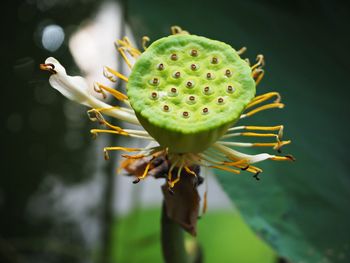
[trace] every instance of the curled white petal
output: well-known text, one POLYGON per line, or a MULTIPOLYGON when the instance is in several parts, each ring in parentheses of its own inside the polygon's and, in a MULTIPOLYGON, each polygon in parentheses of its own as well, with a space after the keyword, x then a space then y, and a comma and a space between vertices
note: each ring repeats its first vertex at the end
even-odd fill
MULTIPOLYGON (((89 93, 88 85, 86 81, 83 77, 79 76, 71 76, 67 75, 64 67, 53 57, 46 58, 45 64, 52 64, 56 73, 51 75, 49 81, 52 87, 59 91, 63 95, 69 99, 76 102, 89 107, 98 109, 105 108, 113 108, 110 105, 96 98, 89 93)), ((121 107, 116 107, 105 112, 105 114, 119 119, 125 121, 135 124, 139 124, 139 123, 134 113, 129 110, 130 109, 125 110, 121 107)))
POLYGON ((212 146, 228 156, 232 156, 239 159, 245 159, 251 164, 260 162, 275 157, 275 155, 271 155, 266 153, 264 153, 253 155, 245 154, 238 151, 234 150, 219 143, 216 143, 212 146))

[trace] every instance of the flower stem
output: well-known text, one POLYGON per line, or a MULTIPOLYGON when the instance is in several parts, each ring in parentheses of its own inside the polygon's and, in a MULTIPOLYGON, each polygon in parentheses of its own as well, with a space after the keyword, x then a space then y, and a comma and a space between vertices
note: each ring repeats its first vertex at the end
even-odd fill
POLYGON ((164 201, 162 206, 161 227, 161 240, 163 257, 165 263, 188 263, 189 261, 185 248, 184 243, 184 230, 176 223, 168 217, 166 211, 165 203, 164 201))

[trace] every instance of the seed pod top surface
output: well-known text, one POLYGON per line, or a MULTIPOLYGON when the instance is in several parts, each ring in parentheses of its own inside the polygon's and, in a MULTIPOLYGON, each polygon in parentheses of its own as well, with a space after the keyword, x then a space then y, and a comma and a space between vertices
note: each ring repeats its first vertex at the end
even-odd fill
POLYGON ((192 151, 197 151, 214 141, 224 133, 239 117, 246 106, 255 95, 255 83, 251 75, 251 70, 246 61, 242 60, 234 49, 225 43, 194 35, 184 35, 180 34, 162 38, 152 43, 136 62, 132 70, 127 87, 127 93, 131 104, 139 120, 147 131, 162 144, 167 144, 176 151, 181 151, 180 148, 192 151), (196 134, 207 142, 195 142, 203 146, 190 146, 189 139, 195 139, 196 134), (177 140, 178 145, 172 141, 177 140))

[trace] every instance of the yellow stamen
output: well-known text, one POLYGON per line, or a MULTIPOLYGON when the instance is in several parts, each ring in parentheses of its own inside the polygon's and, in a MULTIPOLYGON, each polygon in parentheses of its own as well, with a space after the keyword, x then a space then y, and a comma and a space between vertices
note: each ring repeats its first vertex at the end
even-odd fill
POLYGON ((147 164, 145 169, 143 173, 140 177, 137 178, 139 179, 144 179, 147 175, 150 167, 152 163, 150 160, 147 164))
POLYGON ((289 141, 281 141, 274 143, 253 143, 253 146, 256 147, 273 147, 275 149, 279 149, 283 146, 291 143, 291 140, 287 140, 289 141))
POLYGON ((178 169, 177 174, 177 176, 175 180, 169 182, 170 189, 171 188, 173 188, 175 184, 179 182, 181 177, 181 173, 183 168, 182 164, 178 169))
POLYGON ((150 41, 150 38, 147 36, 143 36, 142 39, 142 46, 145 51, 147 48, 147 46, 146 46, 149 41, 150 41))
POLYGON ((295 161, 296 159, 291 155, 288 155, 284 156, 274 156, 270 158, 271 160, 278 161, 295 161))
POLYGON ((268 93, 267 93, 257 96, 247 105, 246 109, 250 108, 267 100, 271 98, 276 97, 274 103, 279 103, 281 101, 281 97, 279 93, 277 92, 270 92, 268 93))
POLYGON ((207 190, 205 190, 203 197, 203 203, 202 214, 205 214, 207 210, 207 190))
POLYGON ((104 150, 104 155, 106 160, 110 159, 109 158, 108 151, 122 151, 133 152, 142 150, 142 148, 136 148, 120 147, 105 147, 104 150))
MULTIPOLYGON (((109 92, 114 97, 118 100, 123 101, 128 99, 128 97, 124 94, 112 88, 106 86, 99 83, 95 83, 96 85, 94 86, 100 88, 101 91, 97 91, 97 92, 102 93, 103 93, 103 90, 109 92)), ((96 88, 95 90, 96 92, 96 88)))
POLYGON ((104 69, 104 73, 105 77, 106 77, 113 82, 115 82, 115 79, 114 79, 109 75, 105 73, 109 73, 116 77, 125 81, 126 82, 128 82, 128 78, 122 74, 114 70, 109 67, 105 66, 104 69))
POLYGON ((241 55, 246 52, 247 48, 244 46, 238 50, 237 53, 239 55, 241 55))
POLYGON ((182 29, 181 27, 177 26, 172 26, 171 29, 171 33, 172 35, 181 34, 189 34, 189 32, 182 29))
POLYGON ((197 177, 197 174, 193 171, 191 169, 190 170, 188 166, 184 166, 185 171, 190 174, 191 174, 196 177, 197 177))
POLYGON ((250 111, 250 112, 241 115, 241 118, 249 117, 261 111, 268 110, 266 109, 279 108, 283 108, 284 106, 284 104, 280 103, 272 103, 270 104, 264 105, 255 109, 250 111))
POLYGON ((120 53, 128 67, 131 69, 132 67, 131 63, 127 56, 126 56, 124 48, 120 47, 118 49, 119 54, 120 53))
POLYGON ((259 54, 256 59, 257 63, 251 67, 252 73, 254 70, 254 69, 262 67, 265 65, 264 58, 265 57, 261 54, 259 54))
POLYGON ((98 133, 104 133, 115 134, 128 136, 129 134, 125 132, 121 129, 120 131, 113 130, 97 129, 94 129, 90 130, 90 133, 94 135, 95 136, 97 136, 98 133))
POLYGON ((140 159, 146 157, 146 155, 142 154, 131 155, 123 154, 121 156, 128 159, 140 159))
POLYGON ((117 48, 121 47, 129 53, 132 57, 137 58, 141 53, 141 51, 134 47, 131 43, 131 42, 128 37, 125 37, 121 40, 117 40, 116 43, 117 48))
POLYGON ((259 84, 264 76, 265 73, 263 69, 255 69, 252 73, 253 79, 255 80, 256 86, 259 84))
POLYGON ((237 174, 240 174, 240 171, 238 170, 223 166, 216 165, 212 165, 208 167, 210 167, 215 168, 226 171, 237 174))

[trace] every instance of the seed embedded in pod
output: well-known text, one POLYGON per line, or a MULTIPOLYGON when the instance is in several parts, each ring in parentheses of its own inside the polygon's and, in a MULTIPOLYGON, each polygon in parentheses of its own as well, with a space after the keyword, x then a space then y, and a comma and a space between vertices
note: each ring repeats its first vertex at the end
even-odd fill
POLYGON ((180 78, 181 74, 179 71, 176 72, 172 75, 176 78, 180 78))
POLYGON ((204 94, 209 95, 211 92, 211 90, 209 86, 205 86, 207 87, 204 87, 203 92, 204 90, 204 94))
POLYGON ((218 62, 218 58, 214 57, 213 57, 211 61, 212 64, 217 64, 218 62))
POLYGON ((220 104, 223 104, 224 103, 224 99, 221 97, 219 97, 217 101, 219 105, 220 104))
POLYGON ((228 93, 232 93, 236 90, 235 89, 233 86, 229 85, 227 87, 227 91, 228 93))
POLYGON ((189 116, 189 112, 185 111, 184 111, 182 115, 183 115, 184 118, 188 118, 189 116))
POLYGON ((191 51, 191 56, 195 57, 198 56, 198 51, 194 49, 192 50, 191 51))
POLYGON ((178 58, 177 54, 173 53, 171 56, 171 60, 176 61, 178 58))
POLYGON ((198 69, 196 68, 198 68, 196 64, 191 64, 191 69, 194 71, 198 69))
POLYGON ((169 106, 168 105, 164 105, 163 108, 164 111, 167 112, 169 111, 169 106))
POLYGON ((187 103, 189 104, 193 104, 196 103, 196 99, 195 96, 191 95, 188 97, 187 103))
POLYGON ((194 86, 194 82, 192 81, 187 81, 186 86, 186 87, 191 88, 194 86))
POLYGON ((174 87, 173 87, 169 90, 171 91, 167 94, 170 96, 176 96, 178 92, 176 88, 174 87))
POLYGON ((206 107, 202 109, 202 114, 208 114, 209 113, 209 109, 206 107))
POLYGON ((152 100, 153 99, 157 99, 158 97, 158 96, 157 92, 152 92, 151 95, 152 100))
POLYGON ((232 74, 231 70, 227 69, 225 72, 225 75, 228 77, 230 77, 232 74))
POLYGON ((213 78, 213 74, 209 72, 206 74, 206 78, 208 79, 212 79, 213 78))
POLYGON ((152 82, 153 86, 154 84, 155 86, 159 84, 159 79, 157 78, 153 78, 152 82))
POLYGON ((165 64, 162 63, 158 64, 158 68, 157 66, 158 70, 163 70, 164 69, 164 65, 165 64))

